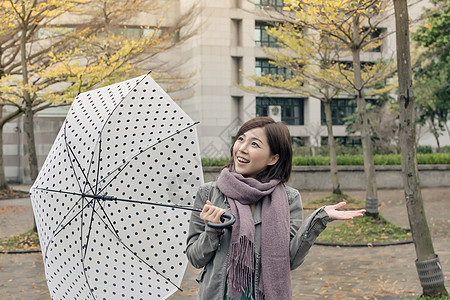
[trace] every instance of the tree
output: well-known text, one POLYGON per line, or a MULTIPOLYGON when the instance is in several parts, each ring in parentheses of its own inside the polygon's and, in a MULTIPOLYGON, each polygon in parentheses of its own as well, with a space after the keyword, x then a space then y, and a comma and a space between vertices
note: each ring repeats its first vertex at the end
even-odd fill
MULTIPOLYGON (((13 21, 13 16, 3 3, 3 0, 0 9, 0 16, 1 14, 0 23, 0 78, 3 78, 7 74, 12 73, 17 67, 16 61, 18 52, 13 50, 17 49, 17 43, 20 38, 18 34, 19 30, 18 26, 13 21)), ((6 179, 4 168, 3 151, 3 128, 6 123, 22 114, 22 110, 18 108, 4 116, 3 113, 3 109, 6 104, 3 95, 0 90, 0 189, 9 189, 6 179)))
POLYGON ((378 204, 375 171, 366 105, 366 93, 375 83, 387 78, 393 72, 393 65, 387 61, 380 61, 374 64, 363 64, 361 60, 361 53, 379 46, 384 36, 379 31, 379 27, 384 19, 383 14, 387 2, 383 0, 364 0, 354 1, 305 0, 303 1, 284 1, 290 3, 289 9, 295 12, 295 18, 293 22, 303 27, 308 28, 339 42, 340 49, 346 49, 337 53, 348 54, 351 58, 351 64, 338 60, 342 57, 336 57, 336 64, 345 80, 339 87, 355 95, 357 103, 358 120, 363 151, 366 188, 366 207, 368 215, 378 216, 378 204), (380 33, 377 37, 373 36, 374 31, 380 33))
POLYGON ((46 68, 51 62, 47 54, 52 49, 62 49, 64 45, 64 39, 59 38, 53 41, 46 39, 39 40, 40 30, 67 11, 72 9, 80 2, 70 1, 52 1, 2 1, 2 18, 5 17, 9 23, 9 30, 5 32, 3 38, 14 35, 2 55, 8 60, 8 66, 3 65, 3 73, 1 77, 1 86, 0 91, 3 102, 15 106, 17 110, 24 114, 24 130, 27 142, 31 177, 33 180, 37 175, 37 158, 34 137, 34 127, 33 116, 35 112, 51 106, 51 102, 45 103, 43 95, 38 93, 49 87, 48 81, 40 80, 39 72, 46 68))
POLYGON ((105 85, 120 78, 146 73, 151 67, 156 71, 153 77, 159 81, 182 85, 184 79, 169 71, 163 60, 156 60, 157 55, 174 47, 194 34, 189 28, 196 12, 195 6, 184 16, 162 27, 163 20, 152 20, 154 26, 133 26, 139 34, 131 37, 127 22, 132 23, 138 6, 140 13, 154 16, 164 11, 165 6, 155 1, 136 0, 132 1, 104 1, 98 0, 56 1, 28 0, 26 1, 3 1, 3 14, 7 15, 12 25, 19 33, 17 41, 8 51, 13 56, 12 67, 1 78, 0 92, 5 103, 15 106, 24 113, 24 130, 26 134, 31 180, 36 179, 38 172, 38 166, 34 136, 33 117, 39 111, 52 107, 70 104, 77 93, 93 87, 105 85), (76 15, 78 23, 69 23, 76 15))
POLYGON ((426 10, 424 14, 425 22, 411 37, 416 41, 420 52, 416 60, 414 67, 414 91, 419 112, 419 122, 422 124, 428 123, 431 130, 435 138, 439 149, 440 147, 439 139, 441 132, 446 131, 450 138, 450 129, 447 123, 450 117, 450 103, 448 100, 450 97, 450 45, 448 41, 450 37, 450 2, 447 0, 433 0, 434 7, 426 10))
POLYGON ((423 296, 438 296, 449 295, 445 288, 442 269, 437 256, 434 251, 433 245, 428 225, 426 220, 419 180, 419 174, 417 165, 416 148, 416 141, 415 104, 412 86, 412 80, 411 61, 409 45, 409 21, 407 4, 407 0, 394 0, 396 32, 397 57, 399 86, 398 89, 398 100, 400 107, 400 139, 404 190, 408 215, 417 257, 416 265, 418 269, 419 276, 423 289, 423 296), (426 269, 421 272, 421 266, 427 265, 426 269), (433 279, 430 280, 429 274, 433 274, 433 279))
POLYGON ((172 59, 173 63, 168 63, 168 59, 162 59, 160 55, 185 41, 195 34, 193 23, 198 13, 198 7, 194 5, 191 9, 175 19, 171 20, 161 17, 155 17, 165 15, 170 6, 166 7, 157 0, 143 0, 127 1, 115 0, 111 1, 97 0, 89 0, 86 4, 72 13, 82 19, 81 23, 75 25, 76 33, 71 35, 71 43, 76 45, 65 52, 50 52, 54 62, 54 68, 45 74, 46 79, 56 74, 53 78, 71 82, 72 96, 83 90, 91 88, 95 86, 109 84, 127 77, 142 75, 152 69, 152 77, 169 92, 186 88, 189 83, 189 74, 181 74, 176 71, 176 66, 180 62, 172 59), (137 20, 144 18, 152 20, 152 24, 143 25, 137 20), (139 14, 136 16, 136 7, 139 7, 139 14))
POLYGON ((275 38, 282 47, 280 51, 266 47, 265 49, 272 64, 275 65, 281 74, 261 74, 251 77, 256 83, 256 87, 244 87, 248 90, 270 93, 278 93, 281 91, 317 98, 324 104, 328 139, 330 162, 330 172, 333 189, 333 194, 342 194, 340 187, 337 164, 336 151, 332 123, 331 100, 339 94, 340 89, 333 86, 327 83, 328 78, 333 78, 336 82, 344 80, 341 75, 336 69, 336 64, 332 63, 335 56, 336 58, 336 45, 330 37, 318 35, 312 32, 306 32, 300 27, 288 22, 281 22, 271 28, 266 27, 266 30, 269 35, 275 38), (266 89, 270 87, 273 89, 266 89))
MULTIPOLYGON (((25 125, 27 133, 33 131, 32 111, 29 105, 33 100, 33 91, 37 90, 32 81, 30 82, 31 75, 37 67, 36 63, 45 65, 46 59, 39 59, 49 49, 44 44, 37 47, 32 47, 30 43, 35 40, 40 28, 41 23, 45 23, 50 21, 58 16, 58 11, 68 8, 75 5, 59 1, 2 1, 0 10, 2 30, 0 32, 0 38, 2 42, 0 53, 1 64, 0 71, 0 75, 1 85, 0 89, 1 101, 1 108, 5 105, 11 105, 15 107, 15 111, 2 118, 0 123, 2 132, 4 123, 24 113, 25 115, 25 125)), ((26 134, 31 146, 29 150, 29 160, 30 164, 37 163, 37 159, 34 144, 34 135, 26 134)), ((0 179, 2 188, 8 188, 4 177, 3 160, 3 155, 0 160, 2 169, 0 179)))

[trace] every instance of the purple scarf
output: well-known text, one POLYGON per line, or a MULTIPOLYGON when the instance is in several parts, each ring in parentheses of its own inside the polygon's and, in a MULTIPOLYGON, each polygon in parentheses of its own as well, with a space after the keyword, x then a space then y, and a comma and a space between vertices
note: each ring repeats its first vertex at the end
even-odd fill
POLYGON ((227 272, 227 297, 240 299, 243 292, 251 296, 253 288, 253 281, 255 264, 254 245, 255 228, 250 205, 262 200, 261 270, 261 279, 258 291, 255 291, 256 299, 270 300, 275 299, 292 299, 290 272, 290 255, 289 251, 290 231, 289 205, 284 185, 278 179, 263 183, 253 178, 247 178, 237 173, 231 172, 227 169, 223 169, 217 180, 217 186, 227 198, 236 221, 232 228, 232 233, 227 272))

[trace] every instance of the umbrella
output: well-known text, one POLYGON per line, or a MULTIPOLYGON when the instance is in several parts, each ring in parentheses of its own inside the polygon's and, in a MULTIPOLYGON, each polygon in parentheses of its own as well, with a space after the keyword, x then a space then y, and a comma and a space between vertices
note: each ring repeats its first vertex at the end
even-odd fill
MULTIPOLYGON (((184 251, 189 219, 197 187, 203 183, 202 169, 195 123, 162 89, 149 74, 77 95, 47 157, 30 191, 30 195, 41 245, 46 277, 52 299, 165 299, 179 289, 187 264, 187 260, 184 251)), ((232 216, 226 215, 226 219, 231 219, 226 226, 233 223, 232 216)))

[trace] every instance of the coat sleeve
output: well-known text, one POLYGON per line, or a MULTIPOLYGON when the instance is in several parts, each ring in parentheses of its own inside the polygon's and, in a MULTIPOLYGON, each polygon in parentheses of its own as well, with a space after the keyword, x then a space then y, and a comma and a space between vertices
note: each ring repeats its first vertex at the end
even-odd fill
MULTIPOLYGON (((194 267, 199 268, 206 266, 209 261, 213 258, 220 244, 220 237, 223 233, 223 229, 218 229, 210 228, 200 217, 200 212, 193 211, 191 215, 187 240, 186 254, 189 261, 194 267)), ((211 184, 205 184, 199 188, 194 204, 194 208, 202 209, 206 202, 210 196, 210 192, 212 188, 211 184)))
POLYGON ((290 258, 291 270, 293 270, 300 266, 303 262, 310 249, 319 235, 332 220, 325 211, 323 207, 316 210, 303 221, 303 210, 300 193, 294 189, 287 190, 290 207, 290 258))

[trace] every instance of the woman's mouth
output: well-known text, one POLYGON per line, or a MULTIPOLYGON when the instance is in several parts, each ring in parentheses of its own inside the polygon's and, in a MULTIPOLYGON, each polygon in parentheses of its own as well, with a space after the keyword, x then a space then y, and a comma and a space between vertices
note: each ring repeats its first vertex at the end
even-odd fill
POLYGON ((249 160, 246 159, 238 156, 237 158, 236 158, 239 163, 249 163, 249 160))

